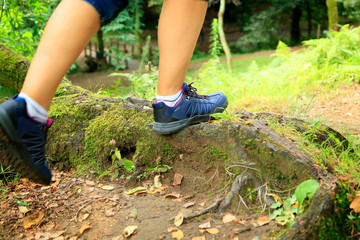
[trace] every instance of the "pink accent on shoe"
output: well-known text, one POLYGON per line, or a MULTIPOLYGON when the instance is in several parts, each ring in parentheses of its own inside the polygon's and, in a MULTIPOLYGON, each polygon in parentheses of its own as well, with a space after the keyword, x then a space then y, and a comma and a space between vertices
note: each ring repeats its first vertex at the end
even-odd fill
POLYGON ((49 128, 53 123, 54 119, 52 118, 48 118, 46 124, 47 128, 49 128))

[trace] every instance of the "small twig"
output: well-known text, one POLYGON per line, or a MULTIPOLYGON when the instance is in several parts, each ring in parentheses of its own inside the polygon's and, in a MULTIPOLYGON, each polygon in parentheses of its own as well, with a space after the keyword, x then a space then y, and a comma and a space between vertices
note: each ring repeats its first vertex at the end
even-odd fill
POLYGON ((249 215, 252 215, 253 213, 246 204, 244 200, 243 199, 239 193, 238 196, 240 200, 244 206, 247 210, 249 215))
MULTIPOLYGON (((77 219, 80 212, 80 211, 86 207, 93 202, 93 199, 89 200, 84 201, 87 202, 86 204, 79 208, 75 216, 74 220, 77 224, 77 219)), ((97 200, 96 198, 95 200, 97 200)))
MULTIPOLYGON (((184 220, 188 220, 193 218, 198 217, 211 211, 217 208, 219 205, 224 199, 225 198, 221 198, 217 200, 216 199, 215 203, 207 208, 200 211, 194 214, 188 216, 184 216, 184 220)), ((173 217, 169 220, 172 221, 176 218, 174 217, 173 217)))

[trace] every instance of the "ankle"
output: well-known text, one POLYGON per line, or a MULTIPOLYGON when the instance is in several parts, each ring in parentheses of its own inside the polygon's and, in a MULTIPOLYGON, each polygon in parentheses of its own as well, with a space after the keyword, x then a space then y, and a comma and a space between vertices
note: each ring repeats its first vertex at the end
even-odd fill
POLYGON ((48 118, 48 111, 44 108, 38 103, 36 101, 26 94, 21 92, 17 97, 15 100, 24 99, 26 103, 26 107, 27 113, 29 116, 31 118, 36 121, 43 123, 46 123, 48 118))
POLYGON ((173 95, 167 96, 165 96, 157 95, 156 100, 158 102, 162 102, 169 107, 173 107, 177 105, 181 100, 183 95, 182 89, 181 88, 178 92, 173 95))

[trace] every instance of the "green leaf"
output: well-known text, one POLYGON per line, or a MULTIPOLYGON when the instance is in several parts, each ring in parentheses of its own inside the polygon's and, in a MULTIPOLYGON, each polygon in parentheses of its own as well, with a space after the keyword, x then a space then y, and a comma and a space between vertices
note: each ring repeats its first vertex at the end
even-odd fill
POLYGON ((115 156, 120 160, 121 159, 121 155, 120 151, 116 148, 115 152, 115 156))
POLYGON ((280 202, 277 202, 273 203, 270 207, 270 208, 275 209, 282 206, 282 204, 280 202))
POLYGON ((275 210, 271 215, 270 213, 269 220, 273 220, 274 219, 278 216, 282 214, 283 210, 282 208, 275 210))
POLYGON ((125 159, 124 162, 124 167, 126 172, 133 172, 135 170, 135 166, 134 162, 133 162, 129 160, 125 159))
POLYGON ((298 202, 298 213, 301 205, 302 207, 303 202, 307 196, 308 197, 311 199, 314 195, 319 187, 319 183, 315 180, 312 179, 305 181, 299 185, 295 191, 295 195, 296 199, 298 202))

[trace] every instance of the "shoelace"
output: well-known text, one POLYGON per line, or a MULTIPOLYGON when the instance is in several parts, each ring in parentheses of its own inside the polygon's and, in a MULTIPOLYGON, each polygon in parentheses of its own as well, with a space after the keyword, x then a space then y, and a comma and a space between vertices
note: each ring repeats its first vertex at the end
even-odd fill
POLYGON ((197 89, 191 85, 195 82, 191 82, 193 83, 188 84, 189 90, 189 94, 188 94, 189 96, 201 99, 204 99, 209 100, 209 97, 206 95, 201 95, 197 93, 197 89))

